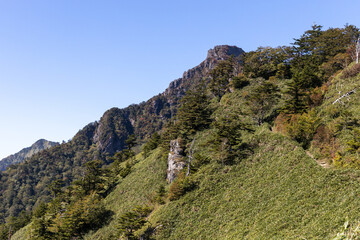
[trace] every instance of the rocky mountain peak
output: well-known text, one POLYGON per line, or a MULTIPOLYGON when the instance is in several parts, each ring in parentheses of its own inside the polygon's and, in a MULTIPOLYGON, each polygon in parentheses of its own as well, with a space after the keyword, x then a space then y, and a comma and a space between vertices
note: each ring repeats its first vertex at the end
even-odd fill
POLYGON ((233 55, 235 57, 237 57, 244 53, 244 52, 242 49, 235 46, 223 45, 219 45, 217 46, 216 46, 212 49, 208 50, 207 59, 215 59, 219 61, 220 60, 224 60, 233 55))
MULTIPOLYGON (((240 57, 244 52, 244 50, 240 48, 235 46, 223 45, 219 45, 209 50, 206 59, 197 66, 188 70, 184 72, 182 78, 177 79, 170 83, 168 87, 162 95, 169 96, 175 96, 181 98, 190 87, 196 85, 196 83, 200 82, 204 77, 208 75, 212 68, 220 61, 228 59, 231 56, 233 56, 240 61, 240 57)), ((171 101, 170 104, 174 104, 171 101)))
POLYGON ((86 136, 90 140, 89 144, 96 144, 101 153, 112 155, 116 152, 121 150, 126 146, 125 141, 129 135, 134 134, 141 140, 152 133, 151 129, 159 130, 167 120, 176 114, 176 110, 182 98, 188 90, 194 87, 201 81, 206 78, 211 70, 219 61, 228 59, 231 55, 240 60, 239 56, 245 52, 242 49, 235 46, 219 45, 209 50, 206 59, 197 66, 184 72, 182 77, 171 82, 166 90, 161 94, 152 98, 145 103, 131 105, 124 109, 113 108, 105 112, 98 125, 93 128, 86 136))

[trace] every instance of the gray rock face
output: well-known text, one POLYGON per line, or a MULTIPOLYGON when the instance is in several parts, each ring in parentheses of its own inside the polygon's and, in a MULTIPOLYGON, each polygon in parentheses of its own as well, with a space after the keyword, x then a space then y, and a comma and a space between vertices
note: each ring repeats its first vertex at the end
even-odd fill
POLYGON ((185 72, 181 78, 177 79, 170 83, 168 88, 162 93, 150 99, 146 102, 131 105, 125 109, 112 108, 105 112, 98 124, 94 125, 95 130, 86 135, 90 140, 92 144, 96 144, 99 151, 103 154, 107 154, 112 155, 118 151, 123 150, 126 145, 125 142, 129 135, 134 134, 139 141, 152 134, 151 128, 156 131, 160 130, 164 123, 169 119, 176 114, 178 108, 181 100, 188 90, 195 86, 204 79, 219 61, 227 59, 232 55, 239 61, 240 57, 244 52, 242 49, 235 46, 221 45, 209 50, 206 59, 197 66, 185 72))
POLYGON ((179 172, 183 169, 186 164, 184 160, 184 153, 179 139, 175 139, 177 140, 171 140, 170 143, 170 150, 168 158, 167 180, 170 183, 178 176, 179 172))
POLYGON ((105 112, 95 129, 92 139, 93 143, 95 143, 100 151, 112 155, 117 151, 124 149, 126 140, 133 132, 133 125, 135 121, 131 122, 131 118, 128 113, 127 109, 111 108, 105 112))
MULTIPOLYGON (((213 47, 215 48, 208 50, 206 59, 197 66, 184 72, 182 78, 177 79, 170 83, 168 88, 164 91, 163 96, 170 96, 168 95, 180 97, 184 96, 186 92, 190 87, 195 85, 203 79, 203 77, 207 75, 219 61, 225 60, 232 56, 238 58, 244 53, 243 49, 239 48, 235 46, 223 45, 213 47)), ((171 104, 174 104, 172 102, 168 102, 171 104)))
POLYGON ((211 59, 212 58, 218 60, 223 60, 233 55, 235 57, 236 57, 244 53, 244 52, 242 49, 235 46, 223 45, 218 45, 208 51, 207 59, 211 59))

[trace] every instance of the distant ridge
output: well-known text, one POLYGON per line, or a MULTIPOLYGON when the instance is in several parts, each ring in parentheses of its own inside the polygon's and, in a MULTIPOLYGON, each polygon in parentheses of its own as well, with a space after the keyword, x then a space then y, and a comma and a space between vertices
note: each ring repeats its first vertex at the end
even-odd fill
POLYGON ((17 153, 11 155, 7 157, 2 159, 0 162, 0 171, 5 171, 7 167, 13 164, 19 163, 30 157, 36 153, 49 148, 53 146, 60 144, 56 142, 52 142, 44 139, 40 139, 33 144, 29 147, 23 149, 17 153))

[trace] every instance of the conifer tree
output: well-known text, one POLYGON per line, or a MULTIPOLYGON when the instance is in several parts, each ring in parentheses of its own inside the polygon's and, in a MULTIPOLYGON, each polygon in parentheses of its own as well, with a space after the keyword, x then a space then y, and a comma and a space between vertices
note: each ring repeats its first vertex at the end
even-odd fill
POLYGON ((282 111, 289 114, 301 113, 305 111, 306 107, 304 100, 305 95, 303 89, 301 80, 295 75, 291 81, 287 84, 287 89, 285 92, 288 96, 288 100, 285 101, 285 105, 282 111))
POLYGON ((249 95, 249 99, 247 102, 251 107, 251 112, 256 116, 257 122, 259 126, 264 123, 264 117, 267 112, 273 107, 273 105, 277 103, 279 97, 280 97, 278 93, 279 90, 276 85, 275 85, 269 81, 261 80, 260 85, 254 89, 253 93, 249 95))
POLYGON ((211 79, 209 87, 212 94, 220 100, 223 95, 228 91, 231 78, 234 77, 234 61, 231 57, 231 59, 222 61, 213 69, 212 69, 210 73, 211 79))
POLYGON ((214 122, 212 124, 216 131, 212 144, 215 153, 218 153, 218 157, 222 164, 231 163, 235 157, 240 157, 245 153, 246 147, 242 140, 242 131, 251 131, 247 124, 243 123, 241 116, 242 114, 240 110, 241 109, 222 106, 216 111, 222 113, 215 116, 214 122))
POLYGON ((209 109, 209 102, 204 90, 200 88, 194 91, 189 90, 186 95, 181 101, 182 105, 179 109, 177 116, 176 126, 179 132, 183 137, 187 138, 187 136, 192 134, 209 126, 210 122, 210 115, 211 113, 209 109))
POLYGON ((150 208, 146 206, 142 207, 143 206, 137 206, 131 211, 127 212, 120 216, 119 220, 118 218, 118 223, 117 228, 120 236, 122 236, 129 240, 137 239, 134 235, 134 231, 135 231, 141 228, 147 222, 146 218, 152 210, 150 208))
POLYGON ((151 150, 155 149, 159 145, 160 139, 160 135, 156 132, 155 132, 144 146, 143 149, 143 154, 145 158, 146 158, 151 150))

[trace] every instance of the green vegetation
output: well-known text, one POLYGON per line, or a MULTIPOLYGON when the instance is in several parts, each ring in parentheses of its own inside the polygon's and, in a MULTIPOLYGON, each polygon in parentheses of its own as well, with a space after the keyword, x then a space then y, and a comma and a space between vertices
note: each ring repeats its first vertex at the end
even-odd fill
POLYGON ((117 228, 120 236, 130 240, 133 239, 137 239, 134 235, 134 231, 136 231, 143 227, 147 222, 146 218, 151 211, 152 211, 151 208, 147 207, 138 206, 131 211, 130 211, 123 214, 119 217, 117 228))
MULTIPOLYGON (((356 226, 349 226, 348 222, 357 223, 360 219, 360 179, 360 150, 360 110, 358 90, 360 82, 360 66, 351 62, 354 57, 354 40, 359 37, 360 31, 353 25, 325 30, 320 25, 314 25, 294 42, 292 47, 261 47, 244 55, 241 60, 229 56, 199 77, 192 83, 188 82, 179 88, 186 86, 186 93, 178 94, 176 98, 165 99, 166 94, 153 98, 150 105, 133 105, 126 109, 110 109, 99 122, 89 126, 68 143, 59 145, 57 155, 52 150, 46 153, 51 157, 63 155, 66 146, 70 155, 64 163, 74 163, 76 172, 64 176, 48 175, 46 186, 37 189, 46 189, 47 193, 34 195, 37 202, 35 210, 24 214, 24 222, 14 218, 1 226, 1 237, 5 240, 9 232, 21 229, 15 233, 14 239, 249 239, 343 239, 355 237, 358 230, 356 226), (167 160, 169 153, 169 142, 175 138, 180 145, 179 157, 174 164, 177 169, 167 169, 167 160), (167 171, 175 171, 178 177, 170 184, 166 181, 167 171)), ((13 184, 12 178, 24 167, 26 163, 5 171, 5 182, 13 184)), ((17 189, 15 184, 3 190, 5 200, 11 199, 7 206, 18 199, 22 199, 20 195, 12 197, 8 189, 17 189)), ((51 171, 53 166, 49 163, 44 169, 51 171)), ((35 183, 45 184, 44 177, 35 183)), ((28 162, 39 161, 37 156, 28 162)), ((4 210, 5 216, 12 215, 4 210)))
POLYGON ((248 139, 257 142, 258 147, 252 156, 242 161, 238 165, 226 166, 213 162, 203 167, 192 177, 199 182, 197 189, 188 193, 177 201, 170 202, 151 215, 149 221, 155 226, 163 226, 156 235, 157 239, 302 239, 330 239, 344 223, 346 216, 352 220, 360 218, 358 208, 360 201, 357 197, 359 192, 358 172, 352 171, 329 170, 321 168, 314 160, 307 156, 305 152, 299 145, 280 135, 272 133, 264 127, 255 133, 256 139, 248 139))
POLYGON ((9 165, 19 163, 24 161, 25 159, 30 157, 36 153, 43 150, 59 144, 59 143, 48 141, 44 139, 40 139, 33 144, 29 147, 23 149, 17 153, 14 154, 0 160, 0 171, 5 171, 6 169, 9 165))

